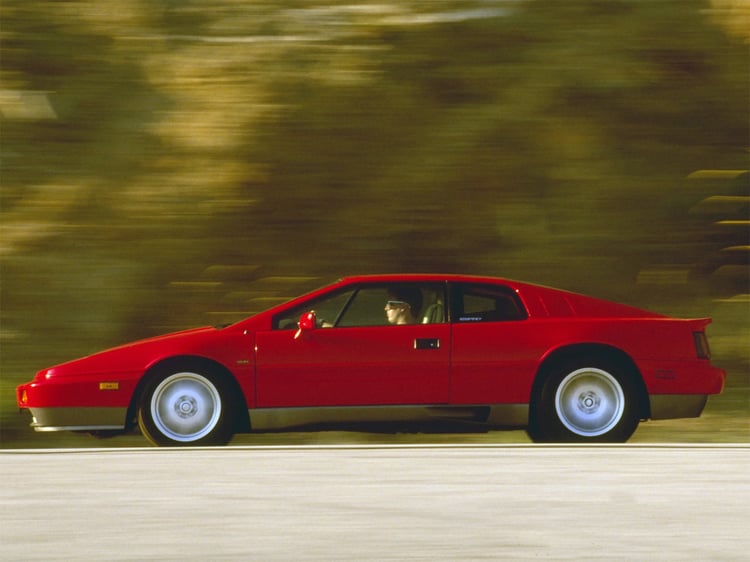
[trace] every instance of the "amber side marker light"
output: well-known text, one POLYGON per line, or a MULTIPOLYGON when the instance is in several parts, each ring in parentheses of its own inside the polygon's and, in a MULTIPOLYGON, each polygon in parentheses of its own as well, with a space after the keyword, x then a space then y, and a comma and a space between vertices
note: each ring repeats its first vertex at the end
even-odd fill
POLYGON ((109 390, 119 390, 119 383, 117 382, 100 382, 99 385, 99 389, 100 391, 109 390))
POLYGON ((693 332, 693 336, 697 355, 698 358, 703 359, 710 359, 710 350, 707 338, 706 337, 705 332, 693 332))
POLYGON ((20 398, 21 403, 25 404, 28 402, 28 398, 26 390, 23 390, 20 398))

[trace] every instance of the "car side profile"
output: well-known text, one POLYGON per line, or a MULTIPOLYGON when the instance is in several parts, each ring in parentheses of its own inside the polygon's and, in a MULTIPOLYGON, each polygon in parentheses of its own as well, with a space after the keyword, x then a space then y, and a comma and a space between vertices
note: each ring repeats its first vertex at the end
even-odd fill
POLYGON ((30 412, 36 431, 128 432, 137 426, 152 444, 167 446, 226 444, 235 433, 331 428, 364 428, 377 431, 420 431, 461 426, 478 429, 525 428, 536 442, 623 442, 631 436, 641 420, 698 417, 710 395, 722 392, 726 373, 712 365, 705 330, 711 319, 677 319, 612 302, 538 285, 490 277, 412 274, 351 276, 226 327, 203 327, 135 342, 39 371, 33 380, 16 388, 18 406, 30 412))

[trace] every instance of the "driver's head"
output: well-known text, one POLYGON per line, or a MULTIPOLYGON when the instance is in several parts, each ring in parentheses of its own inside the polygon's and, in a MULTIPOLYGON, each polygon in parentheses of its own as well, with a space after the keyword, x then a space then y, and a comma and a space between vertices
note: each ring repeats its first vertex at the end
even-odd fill
POLYGON ((421 290, 415 287, 409 286, 396 286, 391 288, 388 292, 389 299, 386 305, 386 310, 390 309, 407 314, 413 318, 418 318, 422 307, 423 301, 421 290))

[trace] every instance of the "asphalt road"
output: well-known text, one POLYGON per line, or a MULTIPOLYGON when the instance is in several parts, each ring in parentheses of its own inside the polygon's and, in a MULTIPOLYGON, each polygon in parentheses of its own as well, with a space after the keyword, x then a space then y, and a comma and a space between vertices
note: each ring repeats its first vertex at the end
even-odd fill
POLYGON ((218 449, 99 449, 0 452, 0 560, 245 560, 272 561, 597 560, 746 560, 750 545, 750 445, 721 446, 633 445, 595 447, 503 445, 495 446, 317 447, 230 447, 218 449))

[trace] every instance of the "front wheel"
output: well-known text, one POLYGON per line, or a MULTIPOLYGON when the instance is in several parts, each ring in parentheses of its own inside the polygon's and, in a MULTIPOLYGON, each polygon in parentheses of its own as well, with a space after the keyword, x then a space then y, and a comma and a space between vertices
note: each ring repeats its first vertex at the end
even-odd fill
POLYGON ((153 444, 163 446, 214 445, 226 444, 232 436, 231 414, 226 394, 217 378, 210 375, 188 371, 177 371, 154 379, 146 386, 138 411, 138 423, 143 434, 153 444))
POLYGON ((638 411, 634 401, 636 394, 628 377, 617 369, 602 363, 580 364, 554 370, 545 382, 533 408, 534 416, 531 424, 536 428, 538 440, 561 442, 624 442, 634 433, 639 421, 638 411))

